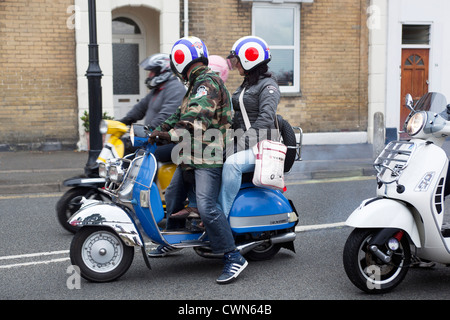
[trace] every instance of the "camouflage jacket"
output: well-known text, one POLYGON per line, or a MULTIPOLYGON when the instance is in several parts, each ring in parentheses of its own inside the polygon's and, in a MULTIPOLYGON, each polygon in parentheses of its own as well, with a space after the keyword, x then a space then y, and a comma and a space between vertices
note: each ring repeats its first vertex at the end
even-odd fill
POLYGON ((193 69, 189 76, 189 87, 180 107, 176 111, 173 115, 168 118, 157 130, 168 132, 172 141, 177 143, 172 152, 172 159, 175 163, 192 168, 211 167, 219 167, 223 165, 223 153, 227 130, 231 128, 231 98, 229 93, 220 77, 206 66, 200 66, 193 69))

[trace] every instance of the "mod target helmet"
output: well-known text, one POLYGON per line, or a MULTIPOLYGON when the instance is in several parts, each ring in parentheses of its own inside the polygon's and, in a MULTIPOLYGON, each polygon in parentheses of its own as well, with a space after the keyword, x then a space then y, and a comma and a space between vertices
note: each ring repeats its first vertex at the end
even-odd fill
POLYGON ((269 47, 265 40, 259 37, 255 36, 247 36, 241 38, 235 42, 231 50, 229 57, 232 65, 236 63, 238 58, 242 66, 245 71, 250 71, 259 65, 264 63, 268 63, 271 59, 271 55, 269 47))
POLYGON ((187 80, 187 72, 192 65, 197 62, 202 62, 206 65, 208 65, 208 52, 206 46, 200 38, 190 36, 182 38, 175 43, 172 48, 170 56, 171 64, 172 69, 174 73, 181 77, 183 80, 187 80))

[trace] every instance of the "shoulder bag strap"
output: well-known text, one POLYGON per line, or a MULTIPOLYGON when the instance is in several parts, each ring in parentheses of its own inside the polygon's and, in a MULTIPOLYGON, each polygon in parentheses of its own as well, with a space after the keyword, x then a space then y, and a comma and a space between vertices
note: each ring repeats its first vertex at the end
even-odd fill
POLYGON ((244 87, 239 97, 239 102, 240 108, 244 121, 246 128, 246 130, 249 130, 250 126, 251 127, 249 119, 245 108, 243 100, 243 96, 245 91, 245 89, 244 87))

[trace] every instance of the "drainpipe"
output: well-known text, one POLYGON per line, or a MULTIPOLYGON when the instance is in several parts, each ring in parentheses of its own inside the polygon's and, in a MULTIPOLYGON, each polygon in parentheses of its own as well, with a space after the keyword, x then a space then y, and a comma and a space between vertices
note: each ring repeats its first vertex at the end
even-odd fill
POLYGON ((189 23, 188 6, 188 0, 184 0, 184 37, 188 36, 189 34, 189 23))

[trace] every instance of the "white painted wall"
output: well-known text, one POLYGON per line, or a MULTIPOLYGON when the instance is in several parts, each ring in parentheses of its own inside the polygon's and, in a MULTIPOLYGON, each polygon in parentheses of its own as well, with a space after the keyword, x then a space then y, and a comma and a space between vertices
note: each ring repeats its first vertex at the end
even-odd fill
MULTIPOLYGON (((430 46, 424 46, 430 48, 429 75, 429 91, 437 91, 443 93, 450 102, 450 63, 448 58, 450 57, 450 45, 449 41, 450 29, 450 23, 448 18, 450 15, 450 2, 447 0, 397 0, 395 1, 388 1, 388 23, 387 52, 386 87, 386 109, 385 118, 387 127, 399 127, 400 115, 399 104, 401 100, 401 50, 407 46, 402 46, 401 42, 402 24, 431 24, 430 46)), ((420 48, 420 46, 411 46, 415 48, 420 48)))
MULTIPOLYGON (((179 0, 96 0, 97 35, 97 39, 99 46, 99 59, 100 67, 103 73, 102 82, 102 110, 114 116, 113 99, 112 60, 112 11, 117 8, 126 7, 130 6, 135 10, 141 7, 147 7, 156 10, 160 13, 159 36, 160 41, 159 46, 159 51, 169 53, 173 43, 179 39, 180 35, 179 0)), ((88 99, 88 83, 85 75, 88 65, 89 24, 88 19, 88 1, 84 0, 75 0, 76 16, 76 47, 78 98, 79 117, 89 108, 88 99)), ((79 129, 80 135, 80 140, 77 146, 82 150, 86 148, 83 130, 80 123, 79 129)))

